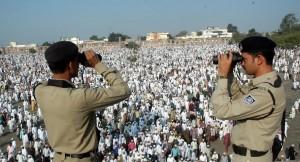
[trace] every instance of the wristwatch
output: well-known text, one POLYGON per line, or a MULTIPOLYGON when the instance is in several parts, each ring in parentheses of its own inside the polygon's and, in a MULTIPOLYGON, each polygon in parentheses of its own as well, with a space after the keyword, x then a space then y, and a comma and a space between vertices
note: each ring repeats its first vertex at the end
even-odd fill
POLYGON ((227 79, 227 76, 218 75, 218 79, 227 79))

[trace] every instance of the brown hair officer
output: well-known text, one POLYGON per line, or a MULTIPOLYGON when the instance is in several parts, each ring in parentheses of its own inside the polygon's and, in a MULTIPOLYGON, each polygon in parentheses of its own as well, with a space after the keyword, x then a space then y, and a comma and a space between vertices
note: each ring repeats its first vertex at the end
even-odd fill
POLYGON ((241 64, 248 75, 253 75, 253 79, 248 86, 242 86, 233 78, 232 69, 232 54, 226 55, 219 55, 218 62, 218 73, 219 79, 217 83, 217 87, 212 95, 213 115, 220 119, 234 120, 236 121, 232 131, 232 135, 231 140, 233 144, 233 149, 234 153, 233 158, 233 162, 272 162, 272 148, 273 140, 278 131, 284 110, 286 101, 284 89, 281 83, 281 79, 273 69, 272 66, 272 62, 275 54, 274 49, 276 45, 273 41, 265 37, 255 36, 253 37, 248 37, 241 41, 239 45, 243 59, 241 64), (228 92, 227 84, 231 85, 228 92))
POLYGON ((110 86, 109 88, 76 88, 71 81, 71 78, 76 77, 78 73, 79 63, 79 56, 78 47, 73 43, 65 41, 61 41, 50 46, 45 53, 45 57, 50 69, 53 73, 53 78, 38 85, 35 89, 35 96, 41 110, 47 130, 49 143, 55 152, 54 161, 57 162, 67 161, 78 162, 88 162, 92 161, 91 153, 97 148, 98 142, 96 131, 96 119, 95 110, 117 103, 129 97, 131 92, 127 84, 122 80, 121 76, 118 72, 107 67, 97 56, 92 50, 86 51, 85 56, 90 66, 103 76, 110 86))

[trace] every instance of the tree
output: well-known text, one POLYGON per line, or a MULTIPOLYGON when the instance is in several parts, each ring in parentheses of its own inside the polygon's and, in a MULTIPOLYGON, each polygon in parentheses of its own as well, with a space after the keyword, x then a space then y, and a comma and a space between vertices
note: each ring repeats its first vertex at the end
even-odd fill
POLYGON ((181 31, 175 36, 178 37, 182 37, 187 35, 189 33, 185 30, 181 31))
POLYGON ((0 50, 0 54, 2 54, 2 50, 0 50))
POLYGON ((50 46, 51 44, 47 41, 43 43, 42 46, 50 46))
POLYGON ((228 32, 235 33, 239 33, 238 30, 237 26, 231 25, 233 24, 228 24, 227 29, 228 32))
POLYGON ((96 35, 92 35, 89 39, 89 40, 100 41, 105 39, 105 37, 99 37, 96 35))
POLYGON ((294 48, 295 46, 299 46, 300 44, 300 30, 298 31, 286 33, 282 34, 284 33, 276 33, 272 35, 271 39, 275 41, 279 47, 288 48, 294 48))
POLYGON ((114 33, 110 33, 108 37, 108 41, 111 42, 125 41, 126 39, 130 39, 130 37, 126 35, 124 35, 120 33, 116 33, 112 32, 114 33))
POLYGON ((197 36, 200 36, 204 33, 202 31, 198 31, 197 34, 197 36))
POLYGON ((33 54, 37 52, 36 49, 32 48, 30 48, 29 51, 29 53, 33 54))
POLYGON ((233 33, 232 39, 231 39, 230 43, 238 43, 239 42, 246 37, 247 37, 247 35, 242 33, 233 33))
POLYGON ((141 36, 140 39, 141 41, 145 41, 146 40, 146 36, 141 36))
POLYGON ((281 23, 280 26, 280 31, 283 32, 290 32, 294 26, 295 26, 298 21, 298 20, 295 16, 295 14, 291 13, 288 14, 283 18, 281 23))
POLYGON ((261 34, 257 32, 256 32, 255 28, 250 28, 252 29, 249 29, 247 36, 261 36, 261 34))
POLYGON ((93 40, 99 40, 98 36, 97 35, 93 35, 88 39, 93 40))
POLYGON ((279 47, 288 48, 293 48, 300 45, 300 23, 299 25, 298 20, 295 16, 295 14, 289 13, 283 18, 281 23, 279 27, 279 31, 278 32, 274 32, 271 36, 271 39, 275 41, 279 47))

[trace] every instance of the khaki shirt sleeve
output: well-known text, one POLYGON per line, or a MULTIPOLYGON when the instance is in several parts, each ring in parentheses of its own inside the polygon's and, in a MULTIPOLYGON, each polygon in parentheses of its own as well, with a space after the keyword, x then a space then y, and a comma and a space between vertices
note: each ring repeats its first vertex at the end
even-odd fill
POLYGON ((110 69, 104 64, 100 62, 100 63, 96 64, 95 68, 97 72, 101 74, 111 87, 107 88, 85 88, 84 91, 84 98, 86 105, 85 107, 88 109, 94 109, 96 108, 108 106, 114 104, 123 100, 129 97, 131 93, 131 91, 128 86, 126 82, 121 78, 121 76, 118 71, 111 69, 110 69))
POLYGON ((272 99, 269 93, 266 91, 258 89, 253 90, 248 92, 249 93, 237 95, 231 99, 230 98, 227 91, 227 79, 221 79, 218 81, 218 85, 212 96, 213 114, 215 116, 220 119, 239 120, 245 119, 253 117, 257 117, 262 116, 267 114, 271 111, 272 103, 273 105, 272 99))
POLYGON ((234 78, 231 85, 230 89, 232 97, 231 95, 232 100, 233 99, 235 99, 239 97, 244 94, 246 94, 242 91, 242 87, 243 88, 237 80, 238 79, 234 78))

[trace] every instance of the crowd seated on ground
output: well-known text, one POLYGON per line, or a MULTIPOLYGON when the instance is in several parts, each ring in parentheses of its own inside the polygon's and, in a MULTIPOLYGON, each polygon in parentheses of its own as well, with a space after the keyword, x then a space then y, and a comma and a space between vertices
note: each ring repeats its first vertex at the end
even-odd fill
MULTIPOLYGON (((169 162, 178 161, 197 161, 202 162, 215 161, 228 162, 231 155, 229 151, 231 129, 233 125, 233 121, 221 121, 212 116, 210 98, 216 83, 216 65, 212 65, 212 57, 217 54, 229 49, 237 51, 237 45, 217 44, 219 45, 205 44, 206 45, 163 46, 154 48, 150 47, 141 47, 135 54, 132 50, 125 48, 116 48, 104 50, 96 49, 102 56, 104 62, 120 71, 132 90, 132 94, 128 100, 104 109, 97 112, 97 127, 99 131, 99 144, 96 153, 105 161, 165 161, 169 162), (224 146, 224 152, 218 152, 211 146, 217 140, 222 142, 224 146), (136 60, 128 59, 135 56, 136 60)), ((55 153, 47 143, 47 132, 43 124, 40 109, 35 107, 35 102, 32 92, 34 85, 51 77, 43 54, 17 54, 0 55, 0 136, 13 133, 15 138, 12 138, 6 148, 0 151, 0 161, 51 161, 55 153)), ((300 67, 300 53, 295 49, 277 49, 273 68, 280 73, 285 81, 292 81, 291 88, 298 91, 300 87, 300 67)), ((92 69, 80 67, 79 78, 72 80, 76 86, 86 86, 91 88, 108 86, 101 76, 92 69)), ((299 111, 300 97, 293 105, 289 114, 289 120, 294 119, 299 111)), ((235 74, 242 84, 247 84, 250 78, 241 71, 236 69, 235 74)), ((288 154, 291 160, 292 155, 288 154)))

